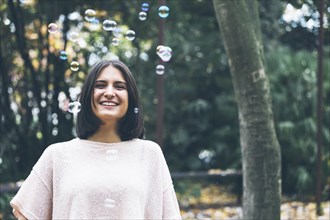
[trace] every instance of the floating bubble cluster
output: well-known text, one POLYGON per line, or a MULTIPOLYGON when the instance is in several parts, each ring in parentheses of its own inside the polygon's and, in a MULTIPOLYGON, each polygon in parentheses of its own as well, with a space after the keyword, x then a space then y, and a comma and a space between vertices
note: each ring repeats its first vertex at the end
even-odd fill
MULTIPOLYGON (((111 40, 111 44, 114 46, 118 46, 124 34, 127 40, 132 41, 136 38, 136 34, 134 30, 129 30, 125 33, 122 32, 121 28, 117 26, 117 22, 113 20, 109 19, 105 19, 103 22, 99 20, 98 16, 102 16, 102 13, 98 14, 98 12, 93 9, 88 8, 84 13, 84 19, 92 24, 97 25, 94 27, 98 27, 101 22, 102 29, 106 31, 111 31, 114 37, 111 40)), ((75 45, 81 46, 81 44, 84 44, 84 40, 80 33, 74 30, 70 30, 67 34, 67 39, 74 43, 77 42, 79 43, 75 45)), ((141 9, 138 15, 139 20, 144 21, 146 20, 150 7, 149 3, 145 2, 141 4, 141 9)), ((161 50, 164 48, 160 48, 162 49, 157 50, 157 54, 162 60, 166 62, 171 59, 171 48, 165 48, 165 50, 161 50)), ((169 6, 163 5, 158 8, 158 14, 161 18, 165 18, 169 16, 169 6)), ((54 23, 50 23, 48 27, 48 31, 52 34, 56 33, 59 29, 58 25, 54 23)), ((68 54, 64 51, 59 52, 59 58, 62 60, 68 60, 68 54)), ((75 70, 77 65, 72 65, 75 66, 70 68, 75 70)), ((91 29, 91 25, 89 28, 91 29)), ((94 29, 97 30, 97 28, 94 29)))
POLYGON ((164 62, 168 62, 171 59, 172 55, 172 50, 171 48, 167 46, 159 45, 157 48, 157 54, 164 62))
POLYGON ((144 21, 147 19, 147 13, 149 10, 149 4, 147 3, 142 3, 141 7, 141 11, 139 13, 139 20, 144 21))

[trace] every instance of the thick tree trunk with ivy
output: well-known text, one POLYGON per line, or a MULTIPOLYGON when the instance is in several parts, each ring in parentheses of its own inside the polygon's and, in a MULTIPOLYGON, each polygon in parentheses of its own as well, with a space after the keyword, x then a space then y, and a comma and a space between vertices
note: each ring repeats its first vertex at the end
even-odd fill
POLYGON ((240 140, 242 152, 243 176, 243 219, 263 220, 268 219, 280 219, 281 176, 281 168, 280 147, 276 135, 274 125, 269 84, 265 70, 258 9, 258 4, 256 0, 242 0, 238 1, 218 0, 213 0, 217 18, 227 54, 234 86, 236 100, 238 105, 240 129, 240 140))

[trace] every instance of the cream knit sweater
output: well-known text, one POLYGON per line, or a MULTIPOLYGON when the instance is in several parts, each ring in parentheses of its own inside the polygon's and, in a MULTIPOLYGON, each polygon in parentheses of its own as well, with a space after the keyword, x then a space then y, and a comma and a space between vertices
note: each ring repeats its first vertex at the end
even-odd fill
POLYGON ((77 220, 88 219, 181 219, 179 208, 169 170, 160 147, 152 141, 137 139, 111 144, 97 142, 76 138, 70 141, 50 145, 44 152, 15 196, 11 201, 11 205, 29 219, 55 219, 62 220, 73 219, 77 220))

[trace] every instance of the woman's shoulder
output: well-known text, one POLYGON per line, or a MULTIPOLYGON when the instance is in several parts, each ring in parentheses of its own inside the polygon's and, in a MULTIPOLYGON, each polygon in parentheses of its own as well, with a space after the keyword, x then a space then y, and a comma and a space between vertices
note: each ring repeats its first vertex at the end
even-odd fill
POLYGON ((77 143, 78 138, 74 138, 70 140, 57 142, 50 145, 49 144, 49 149, 50 147, 52 148, 61 147, 74 144, 76 141, 77 143))
POLYGON ((62 150, 71 146, 74 146, 77 141, 77 139, 75 138, 67 141, 57 142, 49 145, 45 150, 45 152, 53 153, 55 152, 62 151, 62 150))
POLYGON ((68 145, 69 147, 74 140, 73 138, 73 140, 60 142, 54 143, 50 145, 44 150, 42 154, 39 158, 37 163, 35 164, 33 169, 35 170, 39 170, 39 173, 43 168, 40 167, 52 167, 52 163, 60 158, 63 153, 63 149, 65 149, 68 145))
POLYGON ((157 154, 162 154, 162 150, 159 144, 151 140, 145 139, 137 139, 137 142, 140 147, 143 147, 143 149, 149 152, 151 152, 157 154))
POLYGON ((150 146, 159 147, 159 145, 155 142, 151 140, 147 139, 143 139, 137 138, 136 140, 137 142, 142 144, 146 146, 150 146))
POLYGON ((136 140, 138 144, 143 146, 146 147, 158 149, 160 149, 160 146, 155 142, 151 140, 145 139, 136 139, 136 140))

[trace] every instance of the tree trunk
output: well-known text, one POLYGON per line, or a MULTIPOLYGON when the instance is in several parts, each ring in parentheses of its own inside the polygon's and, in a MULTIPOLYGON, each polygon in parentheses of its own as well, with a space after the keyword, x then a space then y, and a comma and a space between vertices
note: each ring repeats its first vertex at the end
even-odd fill
POLYGON ((264 65, 263 48, 261 38, 261 32, 259 22, 258 3, 254 0, 242 0, 238 1, 218 0, 213 0, 214 6, 224 43, 232 76, 236 99, 238 106, 240 129, 240 141, 242 153, 243 179, 243 219, 263 220, 266 219, 280 219, 281 177, 281 165, 280 146, 277 139, 274 126, 269 84, 264 65))
POLYGON ((318 54, 317 77, 317 157, 316 162, 317 160, 316 171, 316 213, 318 216, 324 214, 321 206, 322 196, 322 181, 323 171, 322 167, 323 143, 322 129, 323 125, 323 71, 323 59, 324 31, 323 24, 324 24, 323 20, 324 8, 325 4, 324 0, 320 0, 318 3, 318 10, 320 15, 319 18, 320 25, 318 33, 318 54))

